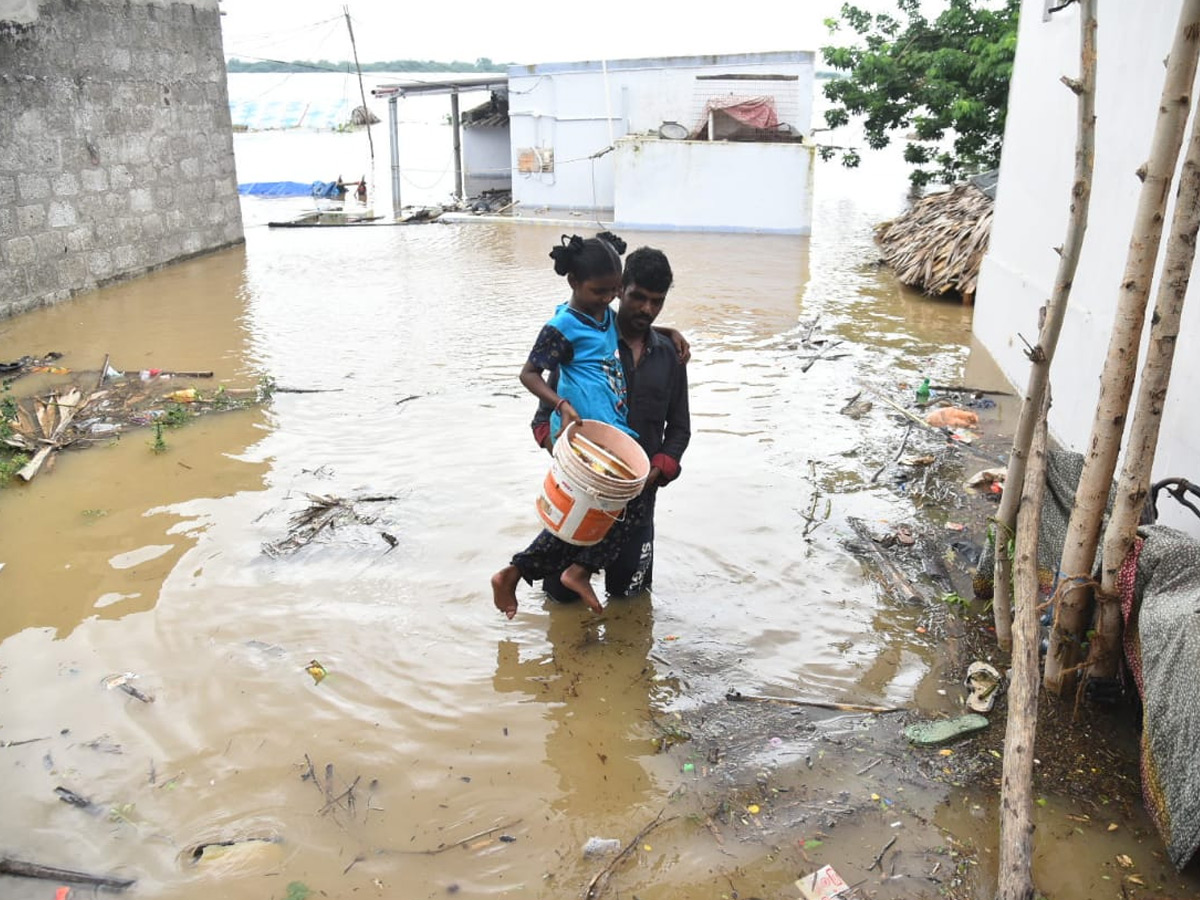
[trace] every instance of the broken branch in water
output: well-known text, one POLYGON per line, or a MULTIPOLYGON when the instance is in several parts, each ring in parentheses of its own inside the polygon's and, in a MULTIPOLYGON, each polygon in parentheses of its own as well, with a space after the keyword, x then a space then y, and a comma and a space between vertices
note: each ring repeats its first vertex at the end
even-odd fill
POLYGON ((441 845, 437 848, 425 850, 411 850, 399 851, 407 855, 437 855, 452 849, 463 847, 475 841, 493 834, 498 831, 506 831, 521 823, 523 819, 518 819, 509 822, 500 824, 473 834, 453 843, 441 845))
POLYGON ((49 740, 49 737, 41 737, 29 739, 4 741, 0 742, 0 749, 18 746, 49 740))
POLYGON ((324 807, 320 810, 319 814, 323 815, 331 809, 340 804, 342 800, 346 800, 348 809, 352 814, 354 805, 353 792, 361 779, 361 775, 356 777, 349 787, 343 792, 335 797, 331 797, 327 801, 324 807))
POLYGON ((914 426, 910 423, 907 427, 899 447, 894 457, 879 468, 874 474, 871 479, 871 483, 875 483, 878 478, 887 467, 897 461, 903 453, 914 426))
POLYGON ((805 335, 802 341, 802 345, 809 346, 810 344, 810 340, 815 329, 821 317, 821 313, 818 313, 809 325, 805 335))
POLYGON ((801 372, 806 373, 816 361, 823 357, 828 351, 840 345, 843 342, 839 340, 837 341, 832 341, 823 346, 822 349, 801 366, 801 372))
POLYGON ((70 790, 61 786, 54 788, 54 793, 58 796, 60 800, 71 805, 84 810, 93 811, 97 809, 96 805, 89 799, 70 790))
POLYGON ((136 883, 136 879, 125 879, 93 875, 87 873, 9 858, 0 858, 0 874, 53 881, 68 882, 119 891, 124 890, 136 883))
POLYGON ((884 846, 867 870, 869 871, 873 870, 876 866, 880 866, 883 858, 887 851, 898 840, 897 836, 893 836, 884 846))
POLYGON ((905 602, 920 602, 924 599, 922 595, 911 583, 897 564, 880 550, 870 532, 862 521, 853 517, 848 517, 848 522, 860 539, 867 551, 873 558, 886 586, 893 595, 905 602))
POLYGON ((264 543, 262 547, 264 553, 274 558, 290 554, 312 542, 324 530, 347 524, 371 525, 376 519, 360 514, 355 508, 355 503, 385 502, 399 499, 393 495, 374 495, 348 499, 331 495, 322 496, 305 493, 311 504, 305 509, 293 514, 289 520, 288 535, 280 540, 264 543))
POLYGON ((802 533, 802 538, 807 539, 809 535, 828 520, 831 514, 832 509, 831 500, 826 497, 826 504, 824 516, 818 520, 817 511, 818 505, 822 496, 820 490, 816 490, 813 495, 811 506, 808 512, 802 515, 806 523, 802 533))
POLYGON ((657 816, 636 835, 611 861, 592 878, 588 885, 584 895, 587 900, 595 900, 603 893, 616 866, 627 857, 641 842, 648 834, 660 825, 672 821, 674 817, 665 820, 661 819, 664 812, 660 811, 657 816))
POLYGON ((875 713, 888 713, 902 711, 901 707, 888 707, 820 701, 805 700, 747 695, 735 690, 726 693, 726 700, 733 702, 757 702, 806 707, 814 707, 848 712, 875 713))
POLYGON ((930 390, 951 393, 967 393, 983 395, 1004 396, 1012 396, 1012 392, 1000 390, 990 390, 961 386, 935 385, 930 385, 930 390))
POLYGON ((51 454, 62 446, 61 441, 77 412, 97 397, 97 393, 92 393, 85 401, 77 388, 73 388, 60 398, 56 396, 45 407, 46 417, 42 424, 46 439, 44 445, 24 467, 17 472, 18 476, 27 482, 33 479, 51 454), (47 426, 51 419, 57 417, 57 422, 51 431, 47 426))
POLYGON ((879 764, 883 761, 883 757, 878 757, 863 768, 855 772, 855 776, 861 776, 879 764))

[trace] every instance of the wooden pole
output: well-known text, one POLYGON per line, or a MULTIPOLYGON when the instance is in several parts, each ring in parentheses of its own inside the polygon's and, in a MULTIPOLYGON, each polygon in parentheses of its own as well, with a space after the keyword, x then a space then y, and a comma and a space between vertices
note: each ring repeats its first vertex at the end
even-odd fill
POLYGON ((1044 686, 1054 694, 1070 693, 1093 598, 1091 576, 1134 383, 1145 313, 1160 245, 1167 202, 1192 105, 1191 93, 1200 54, 1200 0, 1184 0, 1168 62, 1149 158, 1137 172, 1142 185, 1131 238, 1087 452, 1068 527, 1060 571, 1071 586, 1064 589, 1057 604, 1044 671, 1044 686))
POLYGON ((363 109, 366 119, 366 126, 370 153, 371 167, 370 177, 374 178, 374 152, 370 121, 371 114, 366 100, 361 68, 359 62, 353 28, 348 6, 343 6, 344 14, 348 29, 357 72, 363 109))
MULTIPOLYGON (((1039 328, 1038 343, 1027 353, 1032 364, 1008 463, 1007 484, 1023 485, 1028 452, 1049 382, 1050 367, 1059 337, 1087 226, 1095 139, 1096 0, 1080 0, 1080 78, 1076 80, 1065 77, 1061 80, 1079 97, 1075 170, 1067 232, 1061 252, 1054 290, 1045 309, 1045 316, 1039 328)), ((1019 500, 1014 491, 1004 491, 994 524, 995 556, 993 605, 998 644, 1007 651, 1011 646, 1011 584, 1012 562, 1009 551, 1009 540, 1014 535, 1019 500)))
POLYGON ((1115 580, 1136 536, 1137 526, 1147 498, 1165 400, 1167 395, 1185 298, 1196 254, 1197 235, 1200 230, 1200 118, 1196 116, 1179 181, 1172 223, 1151 323, 1150 336, 1113 511, 1104 536, 1102 578, 1096 633, 1090 645, 1088 676, 1111 677, 1116 671, 1121 640, 1121 617, 1115 580))
POLYGON ((1031 459, 1024 476, 1017 529, 1017 555, 1015 571, 1016 611, 1002 774, 998 900, 1030 900, 1034 896, 1032 879, 1033 821, 1032 773, 1036 731, 1039 677, 1038 540, 1045 487, 1048 391, 1044 397, 1031 447, 1031 459))

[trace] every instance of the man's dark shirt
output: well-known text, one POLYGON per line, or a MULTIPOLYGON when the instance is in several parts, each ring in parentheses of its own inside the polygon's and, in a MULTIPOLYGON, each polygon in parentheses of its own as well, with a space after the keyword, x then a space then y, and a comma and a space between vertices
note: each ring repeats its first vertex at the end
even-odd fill
MULTIPOLYGON (((671 480, 678 475, 680 461, 690 439, 690 418, 688 402, 686 368, 679 360, 671 339, 650 328, 640 363, 635 366, 632 351, 622 338, 619 342, 619 350, 628 390, 629 404, 628 425, 639 434, 638 440, 653 465, 658 466, 663 474, 662 483, 671 480), (655 456, 665 455, 669 460, 655 461, 655 456)), ((536 438, 540 439, 547 432, 551 407, 541 402, 532 424, 536 438)), ((553 389, 557 381, 557 369, 550 374, 549 384, 553 389)))

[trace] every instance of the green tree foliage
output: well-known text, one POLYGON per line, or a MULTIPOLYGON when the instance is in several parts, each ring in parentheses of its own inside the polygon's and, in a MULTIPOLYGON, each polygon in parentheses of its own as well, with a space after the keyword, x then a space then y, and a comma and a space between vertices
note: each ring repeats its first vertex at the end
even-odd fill
MULTIPOLYGON (((918 142, 907 143, 903 158, 914 167, 909 178, 916 188, 934 181, 949 183, 998 166, 1003 135, 1008 91, 1016 48, 1019 0, 953 0, 932 20, 921 13, 928 0, 895 0, 898 14, 867 12, 849 2, 842 6, 840 18, 825 21, 832 34, 847 29, 859 37, 855 44, 843 47, 827 46, 820 51, 826 65, 847 75, 828 81, 822 90, 835 105, 825 113, 826 123, 833 129, 847 124, 852 116, 863 116, 866 144, 873 149, 887 147, 895 130, 913 130, 918 142), (943 148, 946 135, 951 137, 950 149, 943 148)), ((851 150, 843 153, 843 163, 857 166, 859 156, 851 150)), ((823 159, 834 155, 831 148, 822 149, 823 159)))

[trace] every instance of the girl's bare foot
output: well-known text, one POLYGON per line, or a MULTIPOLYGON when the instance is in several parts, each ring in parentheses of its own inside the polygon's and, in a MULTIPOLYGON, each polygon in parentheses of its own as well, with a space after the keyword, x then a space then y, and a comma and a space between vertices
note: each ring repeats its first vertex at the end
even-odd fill
POLYGON ((591 572, 585 568, 576 564, 572 564, 561 574, 561 584, 580 595, 585 604, 595 613, 603 613, 603 606, 591 586, 591 572))
POLYGON ((520 580, 520 572, 515 566, 509 565, 492 576, 491 583, 493 592, 494 604, 498 610, 504 613, 509 620, 513 619, 518 609, 518 603, 516 595, 516 588, 520 580))

